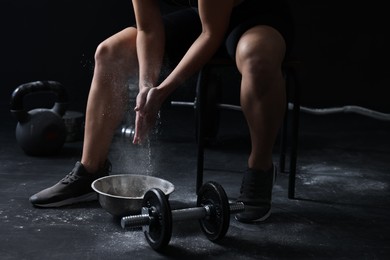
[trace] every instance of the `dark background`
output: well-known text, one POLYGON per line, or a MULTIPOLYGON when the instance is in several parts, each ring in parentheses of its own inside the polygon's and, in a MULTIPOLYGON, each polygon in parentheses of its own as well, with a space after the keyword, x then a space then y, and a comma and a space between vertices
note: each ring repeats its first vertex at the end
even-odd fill
MULTIPOLYGON (((1 54, 0 101, 2 112, 9 110, 9 102, 12 92, 18 85, 35 80, 56 80, 66 86, 71 100, 70 109, 84 111, 93 71, 93 55, 98 44, 106 38, 132 23, 134 19, 130 0, 118 0, 112 1, 94 0, 72 1, 59 0, 55 1, 41 0, 30 1, 24 0, 1 0, 0 12, 1 36, 1 54)), ((293 54, 303 62, 305 76, 302 97, 303 105, 313 107, 325 107, 351 105, 357 105, 385 112, 390 112, 388 89, 390 81, 389 48, 389 34, 386 1, 332 1, 290 0, 296 22, 297 38, 293 54)), ((164 11, 169 11, 165 5, 164 11)))

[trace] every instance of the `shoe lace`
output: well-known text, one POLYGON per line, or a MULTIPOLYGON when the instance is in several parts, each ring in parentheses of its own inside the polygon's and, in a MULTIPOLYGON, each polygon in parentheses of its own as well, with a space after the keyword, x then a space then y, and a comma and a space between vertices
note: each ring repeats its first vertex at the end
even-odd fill
POLYGON ((274 184, 276 177, 276 173, 272 172, 272 176, 268 176, 250 175, 244 176, 242 183, 241 182, 240 192, 244 197, 251 198, 267 197, 270 190, 270 188, 272 192, 272 187, 274 184), (271 178, 273 179, 268 179, 271 178), (269 182, 271 181, 272 183, 269 182))
POLYGON ((80 177, 74 173, 76 172, 74 171, 72 171, 64 177, 61 181, 61 183, 66 184, 68 184, 73 182, 79 179, 80 177))
MULTIPOLYGON (((76 168, 74 168, 71 172, 66 175, 61 181, 61 183, 66 184, 72 183, 76 181, 82 177, 83 176, 78 175, 77 172, 76 168)), ((111 172, 112 166, 110 162, 108 160, 107 163, 103 172, 107 172, 108 175, 111 172)))
POLYGON ((241 182, 240 192, 241 194, 245 194, 245 196, 250 198, 257 197, 260 195, 261 195, 262 189, 259 189, 258 185, 257 184, 252 178, 244 177, 242 183, 241 182))

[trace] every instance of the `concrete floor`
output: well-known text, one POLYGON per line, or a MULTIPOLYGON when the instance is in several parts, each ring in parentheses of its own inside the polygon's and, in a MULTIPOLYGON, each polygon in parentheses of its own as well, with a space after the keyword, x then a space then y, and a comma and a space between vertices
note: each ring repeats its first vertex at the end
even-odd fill
MULTIPOLYGON (((317 116, 302 114, 296 187, 296 199, 287 199, 288 173, 280 173, 275 186, 272 215, 266 222, 254 225, 240 223, 232 218, 226 237, 219 243, 213 243, 207 240, 196 221, 174 223, 172 238, 165 253, 157 253, 149 247, 141 231, 130 231, 122 229, 118 220, 101 208, 98 202, 82 204, 56 209, 40 209, 32 207, 28 200, 30 195, 56 182, 71 170, 81 154, 81 142, 66 143, 60 154, 52 157, 32 157, 25 155, 15 141, 15 121, 4 111, 2 115, 0 157, 0 259, 166 259, 171 258, 226 259, 385 259, 390 253, 390 123, 352 114, 317 116)), ((109 157, 113 163, 113 173, 146 174, 169 180, 175 185, 175 190, 169 198, 173 208, 184 205, 190 206, 195 203, 196 148, 193 126, 193 110, 186 108, 168 109, 162 113, 161 130, 148 145, 136 147, 119 137, 115 138, 109 157)), ((217 141, 205 154, 205 181, 214 180, 223 185, 230 199, 235 199, 238 195, 242 172, 245 167, 249 147, 247 130, 242 117, 238 112, 226 111, 221 114, 221 126, 217 141)), ((276 145, 274 157, 278 161, 278 149, 276 145)))

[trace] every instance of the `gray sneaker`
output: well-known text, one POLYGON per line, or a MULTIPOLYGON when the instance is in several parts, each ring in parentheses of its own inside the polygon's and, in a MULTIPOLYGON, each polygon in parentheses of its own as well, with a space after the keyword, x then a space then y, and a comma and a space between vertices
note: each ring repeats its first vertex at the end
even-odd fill
POLYGON ((68 174, 60 181, 54 185, 39 192, 31 196, 29 200, 34 206, 41 207, 59 207, 76 203, 97 200, 97 193, 92 189, 91 185, 93 181, 101 177, 108 176, 111 170, 111 163, 107 160, 104 167, 96 173, 92 174, 88 173, 80 162, 77 161, 72 171, 68 174))
POLYGON ((247 169, 244 174, 240 190, 240 195, 237 201, 239 202, 243 202, 245 206, 245 211, 241 213, 235 214, 235 219, 241 222, 246 223, 253 223, 263 221, 269 217, 271 213, 272 190, 276 179, 277 174, 277 170, 274 164, 272 168, 265 172, 260 171, 256 171, 252 169, 247 169))

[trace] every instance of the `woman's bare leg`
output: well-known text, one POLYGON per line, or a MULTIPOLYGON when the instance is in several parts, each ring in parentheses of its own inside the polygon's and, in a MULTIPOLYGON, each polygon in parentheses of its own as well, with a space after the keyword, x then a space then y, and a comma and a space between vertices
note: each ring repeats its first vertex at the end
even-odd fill
POLYGON ((86 112, 85 133, 81 162, 88 172, 92 173, 103 167, 108 155, 111 142, 115 131, 122 119, 126 110, 128 98, 127 87, 130 80, 138 80, 138 65, 136 53, 136 36, 137 32, 135 28, 127 28, 104 41, 99 45, 95 54, 95 65, 94 74, 89 94, 86 112))
POLYGON ((268 26, 256 26, 243 34, 238 44, 236 54, 236 59, 238 68, 242 75, 241 92, 240 100, 243 111, 247 121, 251 138, 251 150, 248 161, 248 169, 244 172, 238 201, 244 202, 246 208, 245 212, 237 214, 235 218, 241 222, 250 223, 262 221, 268 218, 271 212, 272 192, 276 174, 272 158, 274 144, 283 118, 286 104, 285 82, 283 77, 281 68, 285 53, 285 43, 283 37, 274 29, 268 26))
POLYGON ((236 54, 236 59, 238 68, 242 75, 241 91, 241 95, 240 99, 242 108, 248 124, 251 138, 251 152, 248 161, 248 167, 253 169, 265 171, 271 168, 272 164, 272 154, 275 141, 283 119, 286 104, 285 81, 282 74, 281 65, 283 61, 285 52, 285 45, 284 40, 280 34, 273 28, 266 26, 257 26, 247 31, 241 38, 238 44, 236 54))

